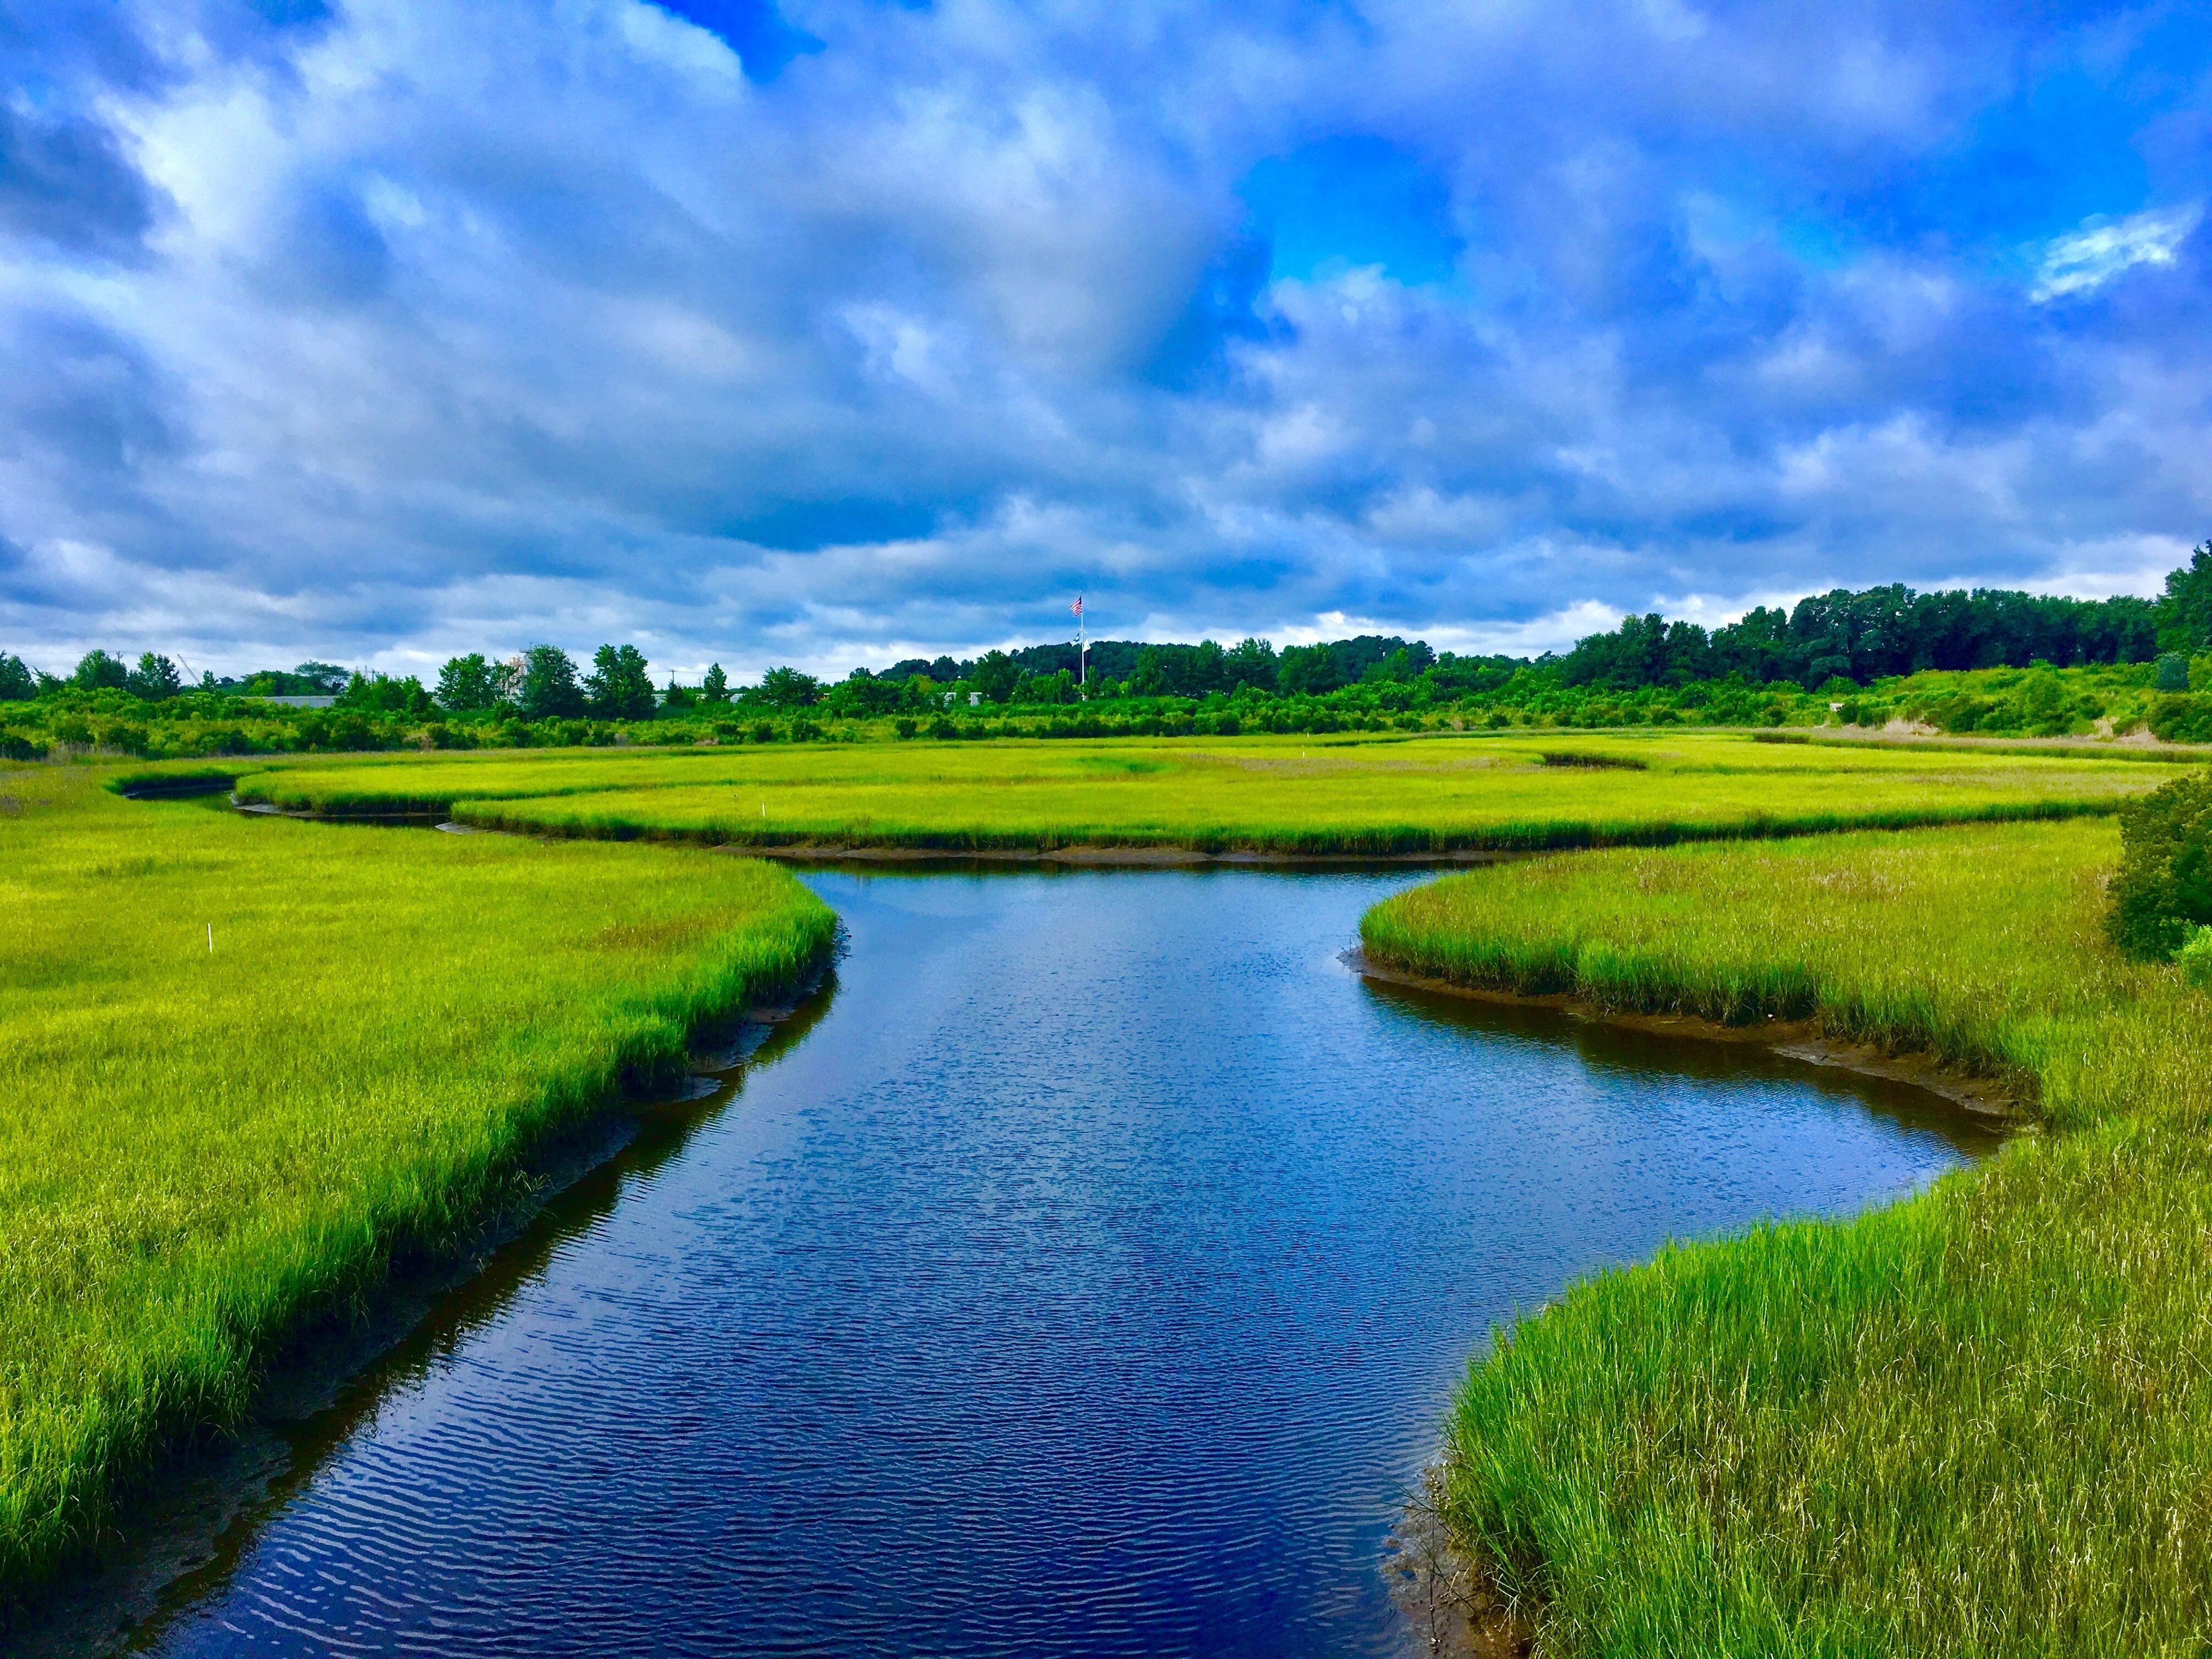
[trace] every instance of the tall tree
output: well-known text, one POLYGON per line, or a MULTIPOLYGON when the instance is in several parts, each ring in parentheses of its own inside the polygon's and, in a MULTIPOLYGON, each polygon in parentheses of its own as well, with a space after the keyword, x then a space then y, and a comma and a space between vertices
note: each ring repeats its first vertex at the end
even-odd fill
POLYGON ((819 683, 815 678, 789 666, 777 666, 767 671, 756 694, 758 701, 778 708, 793 708, 812 706, 819 698, 821 690, 819 683))
POLYGON ((71 677, 72 683, 81 690, 128 690, 131 669, 121 659, 100 649, 94 649, 84 654, 78 663, 71 677))
POLYGON ((2167 574, 2164 594, 2157 604, 2158 643, 2163 649, 2194 654, 2212 647, 2212 538, 2191 550, 2191 563, 2167 574))
POLYGON ((542 644, 530 647, 525 654, 518 702, 522 714, 529 719, 573 718, 583 714, 585 708, 583 694, 578 684, 574 665, 565 652, 555 646, 542 644))
POLYGON ((457 713, 477 711, 492 708, 497 700, 492 666, 482 653, 475 653, 448 659, 441 669, 434 695, 437 704, 447 712, 457 713))
POLYGON ((977 660, 970 674, 971 684, 989 702, 1004 703, 1010 699, 1019 679, 1021 671, 1012 657, 1003 650, 994 649, 977 660))
POLYGON ((717 661, 712 664, 703 678, 700 690, 702 701, 709 705, 721 705, 729 702, 730 695, 726 674, 717 661))
POLYGON ((161 701, 177 695, 181 689, 181 676, 175 664, 166 657, 148 651, 142 654, 129 678, 128 687, 135 695, 149 701, 161 701))
POLYGON ((590 712, 601 718, 637 720, 653 718, 657 702, 645 658, 633 645, 613 646, 603 644, 594 653, 593 670, 583 684, 590 712))
POLYGON ((37 685, 33 672, 21 657, 0 652, 0 702, 31 700, 36 694, 37 685))
POLYGON ((1251 684, 1265 690, 1273 690, 1278 683, 1279 665, 1275 651, 1270 641, 1255 637, 1246 637, 1224 653, 1223 665, 1225 678, 1232 687, 1251 684))

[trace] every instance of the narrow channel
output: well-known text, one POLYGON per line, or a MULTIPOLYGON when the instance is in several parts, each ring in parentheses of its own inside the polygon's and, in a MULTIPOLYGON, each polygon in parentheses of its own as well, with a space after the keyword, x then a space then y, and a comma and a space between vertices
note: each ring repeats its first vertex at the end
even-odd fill
POLYGON ((1364 908, 1413 877, 1231 871, 810 873, 850 933, 827 1006, 670 1137, 569 1195, 483 1281, 450 1297, 422 1333, 300 1442, 296 1475, 240 1523, 131 1646, 162 1655, 1399 1655, 1413 1638, 1384 1583, 1384 1542, 1432 1447, 1452 1384, 1494 1322, 1540 1304, 1579 1273, 1766 1215, 1844 1212, 1905 1193, 1993 1141, 1929 1096, 1733 1046, 1638 1035, 1365 982, 1341 962, 1364 908))

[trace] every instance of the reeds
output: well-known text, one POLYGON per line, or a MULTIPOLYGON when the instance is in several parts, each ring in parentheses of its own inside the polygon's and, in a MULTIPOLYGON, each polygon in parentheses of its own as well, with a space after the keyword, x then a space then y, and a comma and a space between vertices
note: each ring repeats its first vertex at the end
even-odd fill
POLYGON ((1609 1007, 1742 1020, 1810 1016, 1837 1036, 1932 1054, 2007 1079, 2057 1135, 2026 1138, 1922 1196, 1846 1223, 1779 1222, 1589 1279, 1498 1337, 1462 1387, 1448 1427, 1447 1513, 1508 1591, 1538 1610, 1551 1651, 1575 1654, 2100 1654, 2201 1651, 2212 1633, 2212 1002, 2169 969, 2124 962, 2101 939, 2101 879, 2118 852, 2112 825, 2078 823, 1589 855, 1451 878, 1378 906, 1362 927, 1370 953, 1416 971, 1500 988, 1572 992, 1609 1007))
POLYGON ((214 802, 128 803, 101 792, 90 770, 36 767, 0 777, 14 810, 0 820, 0 1601, 23 1589, 94 1534, 115 1493, 179 1437, 225 1423, 244 1407, 260 1362, 309 1315, 374 1283, 394 1249, 438 1241, 478 1216, 543 1136, 678 1068, 693 1023, 803 974, 830 946, 835 918, 790 877, 757 863, 684 854, 246 820, 214 802))

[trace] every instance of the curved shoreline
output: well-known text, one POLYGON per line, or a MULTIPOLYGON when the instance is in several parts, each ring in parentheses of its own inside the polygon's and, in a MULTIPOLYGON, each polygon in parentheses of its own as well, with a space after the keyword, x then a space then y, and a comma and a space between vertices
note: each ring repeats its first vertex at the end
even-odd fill
POLYGON ((460 1233, 396 1251, 390 1272, 356 1302, 324 1308, 270 1357, 243 1420, 175 1446, 164 1461, 140 1473, 95 1539, 29 1596, 0 1607, 0 1634, 19 1659, 105 1659, 137 1650, 139 1638, 176 1588, 222 1559, 223 1535, 313 1460, 300 1431, 343 1405, 344 1395, 427 1328, 447 1301, 481 1282, 510 1251, 525 1247, 563 1199, 618 1164, 648 1134, 657 1114, 675 1111, 738 1084, 763 1048, 811 1024, 843 950, 842 929, 835 944, 795 981, 762 988, 740 1007, 702 1018, 694 1026, 682 1092, 617 1091, 587 1118, 563 1127, 520 1157, 513 1172, 522 1195, 484 1214, 460 1233))
POLYGON ((1788 1021, 1771 1016, 1753 1024, 1735 1025, 1687 1013, 1645 1013, 1614 1008, 1572 993, 1531 994, 1478 986, 1405 970, 1376 960, 1356 945, 1342 955, 1346 964, 1365 978, 1485 1003, 1556 1011, 1570 1018, 1646 1033, 1765 1048, 1786 1057, 1919 1088, 1974 1115, 2019 1133, 2034 1133, 2036 1121, 2027 1103, 1998 1079, 1946 1065, 1924 1054, 1838 1039, 1824 1031, 1817 1017, 1788 1021))

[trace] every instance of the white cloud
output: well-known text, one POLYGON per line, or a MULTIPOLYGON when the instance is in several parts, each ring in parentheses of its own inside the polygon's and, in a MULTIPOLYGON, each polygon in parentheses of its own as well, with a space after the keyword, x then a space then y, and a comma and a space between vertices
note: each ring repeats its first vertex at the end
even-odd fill
POLYGON ((2201 221, 2202 204, 2191 204, 2179 207, 2143 211, 2118 221, 2092 217, 2080 229, 2044 245, 2030 298, 2038 304, 2097 289, 2122 272, 2137 265, 2169 265, 2174 263, 2178 249, 2201 221))
MULTIPOLYGON (((2008 89, 1988 31, 1925 7, 1905 21, 1855 0, 1810 13, 1636 0, 1559 8, 1386 0, 1352 27, 1328 9, 1034 7, 1007 0, 790 9, 823 44, 755 87, 718 38, 637 0, 353 0, 310 27, 266 29, 217 0, 42 0, 0 44, 0 73, 109 128, 149 187, 116 186, 99 222, 84 189, 0 211, 0 647, 55 663, 84 644, 172 649, 228 670, 312 655, 398 665, 451 650, 635 638, 659 665, 850 665, 1056 635, 1074 589, 1116 638, 1416 633, 1451 649, 1553 649, 1670 594, 1701 618, 1777 593, 1954 575, 2017 586, 2124 579, 2212 530, 2202 272, 2158 286, 2172 324, 2037 306, 1918 233, 1899 238, 1881 185, 2008 89), (1421 164, 1466 254, 1458 283, 1407 288, 1360 267, 1273 286, 1237 189, 1259 161, 1376 135, 1421 164), (163 73, 109 82, 73 55, 99 29, 137 27, 163 73), (1797 208, 1877 198, 1863 222, 1784 234, 1797 208)), ((2179 252, 2195 208, 2090 227, 2039 249, 2039 301, 2179 252)))

